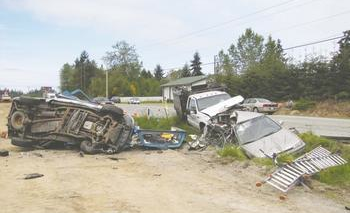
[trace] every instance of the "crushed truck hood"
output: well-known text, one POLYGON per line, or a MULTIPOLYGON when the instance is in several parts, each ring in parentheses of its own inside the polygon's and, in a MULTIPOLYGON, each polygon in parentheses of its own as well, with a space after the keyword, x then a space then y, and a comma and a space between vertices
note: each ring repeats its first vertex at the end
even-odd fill
POLYGON ((219 113, 220 113, 224 112, 235 105, 236 105, 243 101, 244 99, 243 97, 239 95, 219 103, 209 107, 201 111, 201 112, 210 116, 211 118, 219 113))
POLYGON ((265 157, 265 156, 260 150, 260 149, 264 151, 267 155, 272 156, 274 152, 275 153, 278 154, 283 152, 292 153, 302 149, 305 145, 305 143, 297 136, 288 130, 283 128, 282 129, 275 133, 266 137, 260 139, 254 142, 242 145, 241 147, 250 155, 254 157, 265 157))

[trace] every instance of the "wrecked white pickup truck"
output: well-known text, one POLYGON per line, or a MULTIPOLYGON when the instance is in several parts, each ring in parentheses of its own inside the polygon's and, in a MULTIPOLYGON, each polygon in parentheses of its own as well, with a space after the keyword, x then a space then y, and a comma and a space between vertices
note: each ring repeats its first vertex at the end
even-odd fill
POLYGON ((263 114, 245 111, 240 107, 240 103, 244 100, 242 96, 236 96, 232 98, 227 93, 220 91, 213 91, 203 92, 196 94, 191 94, 181 89, 174 91, 174 104, 178 115, 186 119, 189 124, 201 129, 202 135, 195 144, 199 144, 214 145, 222 148, 226 143, 233 143, 241 147, 250 158, 255 157, 270 157, 282 153, 290 153, 302 151, 305 144, 298 136, 289 130, 285 129, 277 122, 263 114))

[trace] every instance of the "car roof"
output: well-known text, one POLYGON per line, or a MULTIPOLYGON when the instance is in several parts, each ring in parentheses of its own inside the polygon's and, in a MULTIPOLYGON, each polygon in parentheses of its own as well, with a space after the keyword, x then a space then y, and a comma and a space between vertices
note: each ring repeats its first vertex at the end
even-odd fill
POLYGON ((241 123, 246 121, 249 120, 250 120, 257 117, 264 116, 264 114, 260 113, 245 111, 236 111, 237 115, 237 123, 241 123))
POLYGON ((224 94, 228 94, 228 93, 221 91, 208 91, 210 92, 205 92, 191 95, 188 97, 198 99, 211 96, 219 95, 224 94))

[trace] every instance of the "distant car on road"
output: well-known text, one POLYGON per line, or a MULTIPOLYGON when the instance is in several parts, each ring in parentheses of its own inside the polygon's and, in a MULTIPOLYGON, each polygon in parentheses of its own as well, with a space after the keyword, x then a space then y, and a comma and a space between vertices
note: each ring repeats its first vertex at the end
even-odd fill
POLYGON ((103 97, 95 97, 93 100, 93 102, 100 104, 112 104, 114 103, 107 98, 103 97))
POLYGON ((272 114, 278 110, 278 104, 266 99, 260 98, 249 98, 245 100, 244 101, 242 105, 242 106, 248 109, 249 111, 258 112, 272 114))
POLYGON ((140 102, 139 98, 130 98, 128 102, 128 104, 140 104, 140 102))
POLYGON ((110 102, 111 101, 115 103, 121 103, 121 101, 120 97, 116 96, 114 96, 110 98, 110 102))

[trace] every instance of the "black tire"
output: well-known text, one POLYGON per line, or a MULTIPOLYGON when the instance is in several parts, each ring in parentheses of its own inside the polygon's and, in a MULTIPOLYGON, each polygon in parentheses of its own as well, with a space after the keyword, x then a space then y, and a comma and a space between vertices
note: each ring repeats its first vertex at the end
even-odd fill
POLYGON ((11 143, 16 146, 25 147, 31 147, 36 144, 33 141, 19 138, 15 137, 11 139, 11 143))
POLYGON ((35 98, 31 97, 21 96, 19 99, 19 103, 26 105, 38 105, 43 102, 43 99, 35 98))
POLYGON ((124 113, 123 109, 120 108, 114 105, 104 105, 100 112, 104 115, 109 114, 114 115, 112 116, 122 117, 124 113))
POLYGON ((11 125, 14 129, 19 130, 23 129, 24 125, 22 124, 24 124, 25 116, 24 112, 20 111, 15 111, 12 115, 10 121, 11 125))
POLYGON ((81 142, 80 147, 81 151, 82 151, 86 154, 96 154, 100 152, 101 151, 97 149, 93 146, 92 142, 85 140, 81 142))
POLYGON ((253 110, 253 112, 255 112, 259 113, 259 111, 257 107, 254 107, 253 110))

